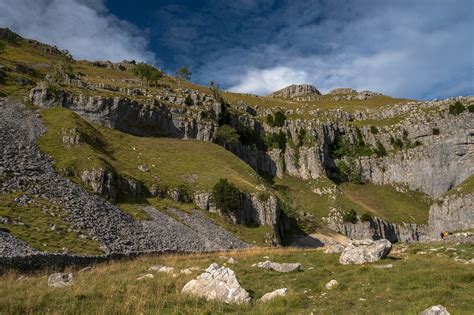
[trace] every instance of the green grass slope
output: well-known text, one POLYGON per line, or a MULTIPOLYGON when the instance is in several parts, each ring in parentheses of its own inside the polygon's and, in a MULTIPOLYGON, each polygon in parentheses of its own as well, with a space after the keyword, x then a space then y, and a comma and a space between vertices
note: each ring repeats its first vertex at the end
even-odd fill
POLYGON ((386 259, 372 264, 343 266, 339 264, 337 254, 328 255, 318 250, 270 249, 260 249, 235 252, 154 257, 144 257, 131 261, 102 264, 85 273, 75 273, 76 281, 71 287, 57 289, 47 287, 47 278, 40 272, 18 282, 19 273, 12 272, 0 277, 0 310, 6 314, 197 314, 393 314, 416 314, 433 305, 442 304, 453 314, 473 314, 472 294, 474 287, 474 266, 455 261, 454 257, 471 260, 474 256, 474 246, 468 245, 426 243, 410 245, 404 253, 392 254, 386 259), (195 271, 189 275, 179 274, 180 269, 194 267, 205 269, 214 261, 222 265, 225 260, 219 258, 220 255, 233 256, 237 262, 229 266, 235 273, 241 285, 251 293, 254 302, 250 305, 228 305, 179 294, 182 288, 189 281, 199 275, 202 271, 195 271), (264 255, 277 262, 300 262, 303 268, 302 272, 281 273, 255 268, 252 264, 265 260, 264 255), (174 267, 177 274, 154 273, 154 279, 136 280, 150 271, 146 270, 155 263, 174 267), (265 304, 258 303, 257 299, 267 292, 284 287, 289 288, 288 295, 265 304), (332 279, 337 280, 339 284, 330 291, 323 286, 332 279), (393 264, 392 269, 375 269, 374 265, 393 264))

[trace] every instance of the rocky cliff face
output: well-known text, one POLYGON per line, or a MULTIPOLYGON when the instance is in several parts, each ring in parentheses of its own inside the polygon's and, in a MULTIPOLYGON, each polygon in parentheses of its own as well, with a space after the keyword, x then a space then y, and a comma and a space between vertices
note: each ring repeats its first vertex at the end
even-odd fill
POLYGON ((276 97, 285 98, 285 99, 303 96, 321 95, 321 94, 314 86, 307 84, 302 84, 298 85, 291 85, 289 86, 274 92, 269 96, 274 97, 276 97))
POLYGON ((454 231, 465 230, 474 228, 474 194, 460 195, 453 194, 445 197, 438 202, 433 204, 430 209, 429 216, 430 237, 438 238, 441 232, 448 231, 452 232, 454 231))
POLYGON ((371 239, 375 240, 382 239, 387 239, 391 242, 409 242, 422 240, 426 238, 427 230, 427 226, 406 223, 398 224, 389 223, 379 218, 375 217, 368 221, 362 221, 359 216, 356 223, 348 222, 344 222, 342 215, 339 210, 332 210, 329 215, 325 220, 329 228, 347 236, 352 239, 362 240, 363 239, 371 239))
MULTIPOLYGON (((212 141, 218 124, 213 120, 202 118, 202 115, 189 109, 167 106, 161 102, 156 100, 141 103, 127 98, 117 97, 88 96, 84 94, 74 95, 64 92, 55 95, 48 87, 45 82, 30 91, 30 100, 36 105, 43 107, 61 106, 71 109, 83 117, 91 121, 132 134, 142 136, 163 136, 186 139, 194 139, 206 141, 212 141)), ((216 116, 212 112, 210 115, 216 116)))

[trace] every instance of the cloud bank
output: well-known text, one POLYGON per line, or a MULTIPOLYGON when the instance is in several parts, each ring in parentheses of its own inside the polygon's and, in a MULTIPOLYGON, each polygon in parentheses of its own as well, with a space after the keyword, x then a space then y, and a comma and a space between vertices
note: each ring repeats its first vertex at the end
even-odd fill
POLYGON ((261 94, 267 94, 291 83, 311 83, 323 92, 338 87, 351 87, 361 90, 372 90, 395 96, 425 99, 474 94, 474 43, 473 39, 474 21, 474 2, 470 0, 390 1, 293 1, 247 0, 238 6, 235 1, 211 1, 210 5, 200 10, 183 14, 184 7, 174 10, 162 9, 161 16, 176 36, 162 38, 163 42, 176 51, 176 63, 190 64, 194 71, 196 80, 203 84, 213 79, 231 91, 261 94))
POLYGON ((68 49, 74 57, 79 59, 120 61, 126 59, 131 59, 154 62, 155 54, 147 49, 148 41, 146 34, 131 23, 119 19, 108 12, 103 0, 0 0, 0 26, 9 28, 25 37, 34 39, 57 46, 61 49, 68 49))

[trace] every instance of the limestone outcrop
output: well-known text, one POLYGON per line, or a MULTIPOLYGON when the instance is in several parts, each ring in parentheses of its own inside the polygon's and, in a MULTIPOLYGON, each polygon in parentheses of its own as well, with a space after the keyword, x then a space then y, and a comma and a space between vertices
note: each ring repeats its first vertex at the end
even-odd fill
POLYGON ((300 271, 302 267, 300 263, 278 263, 267 260, 267 261, 257 263, 255 267, 268 270, 271 270, 284 273, 295 271, 300 271))
POLYGON ((362 240, 354 241, 348 244, 342 253, 340 257, 339 262, 344 265, 355 264, 362 264, 374 262, 386 257, 390 253, 392 246, 390 242, 385 239, 375 241, 371 240, 362 240))
POLYGON ((472 229, 474 226, 474 194, 449 194, 431 206, 429 214, 429 221, 430 235, 435 238, 438 238, 440 234, 445 231, 455 231, 472 229))
POLYGON ((291 85, 270 94, 271 97, 290 98, 298 97, 302 96, 321 95, 321 94, 313 85, 305 84, 300 84, 298 85, 291 85))
POLYGON ((249 293, 241 287, 234 273, 231 269, 225 267, 221 267, 217 264, 213 262, 201 275, 187 283, 182 289, 182 293, 204 298, 208 300, 216 300, 231 304, 249 304, 251 299, 249 293))

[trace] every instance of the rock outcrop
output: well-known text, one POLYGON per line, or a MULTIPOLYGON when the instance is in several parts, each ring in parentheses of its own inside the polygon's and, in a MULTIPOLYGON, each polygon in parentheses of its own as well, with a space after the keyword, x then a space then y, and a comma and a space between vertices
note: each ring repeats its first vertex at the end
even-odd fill
POLYGON ((474 228, 474 194, 469 194, 465 195, 459 194, 450 194, 432 205, 429 214, 429 221, 430 237, 439 238, 440 234, 445 231, 451 231, 466 230, 474 228))
POLYGON ((369 239, 375 240, 386 239, 393 243, 398 242, 409 242, 422 240, 427 235, 428 229, 426 226, 412 223, 406 223, 396 224, 388 222, 377 217, 373 217, 368 221, 362 221, 358 215, 356 223, 348 222, 344 222, 341 212, 333 209, 325 220, 328 227, 335 231, 347 236, 352 239, 358 240, 369 239))
POLYGON ((182 289, 182 293, 204 298, 208 300, 216 300, 231 304, 249 304, 251 299, 249 293, 241 287, 233 271, 229 268, 221 267, 217 264, 213 262, 201 275, 187 283, 182 289))
POLYGON ((392 246, 389 241, 385 239, 375 241, 371 240, 360 240, 349 243, 342 253, 340 257, 339 262, 344 265, 353 264, 362 264, 374 262, 386 257, 390 253, 392 246))
POLYGON ((303 96, 321 95, 321 94, 313 85, 305 84, 300 84, 298 85, 291 85, 270 94, 271 97, 278 97, 288 99, 286 98, 291 98, 303 96))

